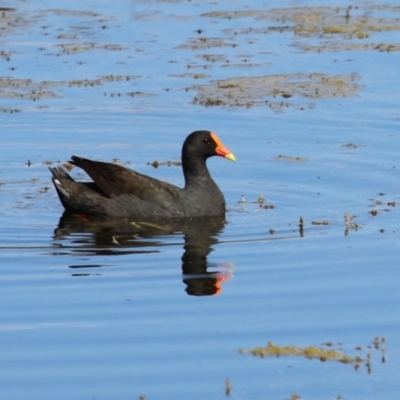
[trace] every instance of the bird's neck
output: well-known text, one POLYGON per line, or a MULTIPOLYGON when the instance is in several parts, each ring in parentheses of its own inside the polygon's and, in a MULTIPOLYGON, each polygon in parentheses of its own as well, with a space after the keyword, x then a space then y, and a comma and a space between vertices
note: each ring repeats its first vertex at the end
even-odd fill
POLYGON ((188 159, 187 157, 182 157, 182 165, 185 181, 185 187, 192 186, 198 184, 202 182, 213 182, 207 167, 206 164, 206 160, 203 158, 193 158, 188 159))

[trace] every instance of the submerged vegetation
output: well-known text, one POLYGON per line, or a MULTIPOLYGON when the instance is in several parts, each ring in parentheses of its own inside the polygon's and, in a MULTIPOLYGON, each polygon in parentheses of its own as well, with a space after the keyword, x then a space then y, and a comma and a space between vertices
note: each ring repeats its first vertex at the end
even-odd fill
MULTIPOLYGON (((141 102, 165 92, 179 91, 196 92, 191 101, 194 105, 225 107, 247 107, 261 106, 279 113, 289 107, 301 110, 315 108, 319 99, 332 99, 357 95, 362 87, 357 81, 361 78, 355 73, 338 75, 312 70, 308 74, 301 69, 291 74, 268 73, 269 66, 274 64, 272 57, 279 55, 270 50, 266 34, 289 38, 291 48, 305 52, 370 51, 389 52, 400 50, 400 43, 374 39, 381 32, 400 31, 400 6, 365 4, 359 6, 339 7, 294 7, 263 10, 215 11, 197 15, 197 22, 241 19, 241 24, 228 24, 214 36, 208 36, 207 30, 196 29, 179 43, 168 49, 170 56, 168 63, 176 64, 175 72, 167 71, 166 76, 172 87, 162 88, 149 93, 146 83, 150 77, 138 75, 127 91, 120 91, 118 87, 105 94, 108 98, 126 96, 141 102), (228 71, 239 70, 236 74, 224 73, 219 75, 222 67, 228 71), (203 85, 193 85, 193 80, 207 80, 203 85), (243 74, 243 70, 256 72, 243 74), (189 58, 184 55, 191 51, 189 58)), ((82 77, 82 71, 95 70, 94 54, 104 54, 105 58, 112 52, 118 65, 130 59, 138 60, 152 52, 151 48, 129 42, 104 41, 103 37, 114 17, 89 11, 55 9, 39 10, 24 14, 15 8, 3 8, 0 29, 4 46, 0 53, 0 59, 12 64, 9 75, 0 77, 0 99, 35 100, 61 99, 67 96, 67 89, 73 87, 88 88, 120 80, 88 75, 82 77), (57 58, 61 64, 86 67, 72 70, 76 76, 53 82, 43 77, 17 74, 18 62, 23 60, 26 52, 32 50, 23 45, 16 47, 6 39, 25 28, 36 29, 40 27, 47 39, 40 42, 40 46, 28 57, 38 60, 40 65, 46 64, 48 57, 57 58), (80 21, 77 27, 64 26, 62 22, 73 17, 80 21), (60 86, 64 86, 62 90, 55 90, 60 86)), ((4 112, 21 111, 21 106, 7 106, 0 108, 4 112)), ((134 19, 145 19, 152 17, 135 14, 134 19)), ((180 21, 182 17, 174 15, 175 20, 180 21)), ((44 108, 51 106, 40 104, 44 108)))
POLYGON ((332 75, 315 73, 305 74, 283 74, 254 77, 239 77, 213 81, 208 84, 191 86, 185 90, 196 90, 197 92, 192 103, 207 106, 241 107, 268 106, 274 109, 280 109, 290 106, 300 108, 314 108, 314 103, 295 103, 296 99, 303 98, 315 100, 319 99, 355 96, 362 86, 355 82, 359 79, 357 74, 341 75, 332 75))
MULTIPOLYGON (((299 347, 291 345, 283 346, 277 345, 269 341, 266 346, 249 349, 240 349, 237 351, 241 354, 248 354, 262 358, 273 357, 294 356, 303 357, 309 359, 318 359, 323 362, 328 361, 334 361, 346 364, 351 364, 357 371, 362 363, 367 367, 368 373, 371 373, 371 361, 372 357, 370 351, 375 350, 381 352, 381 362, 386 363, 386 338, 377 336, 370 345, 366 346, 368 353, 364 356, 346 354, 342 349, 334 349, 332 343, 325 343, 321 346, 315 346, 299 347)), ((363 346, 356 346, 355 350, 359 352, 363 350, 363 346)))
POLYGON ((290 32, 301 37, 316 37, 326 39, 337 37, 345 39, 366 39, 377 33, 385 31, 400 31, 400 21, 396 14, 400 15, 400 6, 365 4, 361 6, 335 7, 330 6, 322 7, 294 7, 265 10, 223 11, 216 11, 202 14, 203 17, 232 19, 239 18, 246 18, 275 23, 262 28, 245 28, 226 31, 237 35, 253 33, 261 34, 290 32))
POLYGON ((70 87, 91 87, 102 86, 109 83, 123 81, 129 81, 135 78, 134 76, 126 75, 109 75, 107 76, 103 76, 93 79, 80 79, 53 81, 36 81, 32 79, 22 79, 7 77, 0 77, 0 98, 33 100, 34 101, 49 98, 53 98, 62 97, 60 92, 63 88, 70 87))
POLYGON ((338 361, 344 363, 349 363, 354 364, 363 362, 362 358, 358 356, 351 356, 337 350, 318 347, 314 346, 304 347, 304 348, 293 346, 282 346, 276 345, 269 341, 266 347, 257 347, 253 349, 240 349, 238 353, 249 354, 263 358, 272 356, 276 357, 287 356, 302 356, 309 359, 318 359, 321 361, 338 361))

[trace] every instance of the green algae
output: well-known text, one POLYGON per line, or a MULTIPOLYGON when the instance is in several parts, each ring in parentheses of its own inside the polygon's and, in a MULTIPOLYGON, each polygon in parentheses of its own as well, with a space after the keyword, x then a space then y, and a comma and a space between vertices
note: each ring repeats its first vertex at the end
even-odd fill
MULTIPOLYGON (((100 44, 93 42, 86 42, 82 43, 69 43, 59 44, 55 47, 59 47, 63 53, 68 55, 71 54, 75 54, 84 52, 97 50, 116 51, 121 51, 126 49, 122 46, 117 44, 100 44)), ((62 38, 64 37, 60 37, 60 39, 62 38)))
POLYGON ((269 341, 265 347, 258 347, 250 349, 238 349, 239 354, 246 354, 261 358, 274 357, 276 358, 293 356, 298 357, 303 357, 310 360, 315 359, 325 362, 331 361, 351 365, 355 370, 359 370, 361 365, 365 366, 368 374, 372 374, 372 352, 378 352, 381 363, 386 363, 386 338, 382 337, 376 336, 370 345, 365 346, 355 346, 354 349, 358 353, 366 350, 365 356, 348 354, 343 351, 343 343, 338 343, 339 350, 334 348, 334 344, 330 342, 324 343, 320 346, 315 346, 299 347, 291 345, 283 346, 277 345, 269 341))
POLYGON ((400 51, 400 43, 396 43, 390 44, 389 43, 363 42, 358 43, 356 42, 330 41, 325 41, 320 45, 311 45, 303 43, 299 44, 298 43, 298 47, 305 51, 322 53, 320 52, 330 52, 353 51, 370 51, 387 52, 391 52, 400 51))
POLYGON ((279 155, 271 158, 275 161, 283 161, 297 163, 308 162, 309 159, 305 157, 293 156, 291 156, 279 155))
POLYGON ((201 73, 183 73, 181 74, 172 74, 168 76, 172 77, 185 78, 190 77, 194 79, 204 79, 209 78, 209 75, 201 73))
MULTIPOLYGON (((400 7, 394 6, 366 4, 352 7, 293 7, 264 10, 216 11, 200 15, 205 19, 250 19, 249 23, 235 24, 235 28, 221 29, 221 37, 206 37, 202 29, 195 30, 197 37, 184 39, 184 43, 174 48, 194 51, 194 59, 184 61, 186 69, 200 69, 210 70, 214 68, 227 67, 239 69, 266 66, 273 62, 264 60, 254 59, 255 54, 247 48, 238 54, 229 56, 231 49, 242 46, 235 35, 293 33, 296 40, 292 45, 304 52, 349 51, 347 50, 388 52, 400 51, 400 43, 381 43, 369 39, 377 32, 400 31, 400 7), (251 20, 268 21, 262 26, 252 27, 251 20), (318 38, 311 43, 307 38, 318 38)), ((361 86, 356 82, 358 78, 357 74, 347 75, 342 78, 331 75, 314 73, 308 74, 249 76, 212 81, 204 85, 187 86, 184 90, 197 92, 191 103, 204 106, 233 107, 241 107, 250 108, 256 106, 268 107, 275 112, 280 112, 289 107, 301 110, 315 108, 317 99, 323 99, 356 96, 361 86), (306 98, 314 101, 297 101, 306 98)), ((78 18, 90 28, 81 30, 75 26, 65 27, 58 32, 51 31, 56 43, 47 46, 43 45, 39 50, 48 52, 46 56, 67 56, 90 52, 121 52, 130 50, 117 43, 101 43, 97 41, 88 41, 88 36, 95 37, 92 33, 106 28, 105 22, 115 19, 112 15, 105 15, 90 11, 80 11, 57 9, 38 10, 32 13, 29 18, 23 16, 14 9, 9 8, 0 14, 0 27, 3 38, 10 34, 33 24, 37 24, 50 15, 56 15, 58 19, 78 18)), ((75 87, 85 87, 98 86, 110 82, 103 79, 74 79, 49 83, 30 80, 29 84, 22 82, 29 80, 13 80, 14 87, 7 82, 12 78, 2 77, 0 84, 0 96, 9 99, 27 99, 35 100, 63 97, 62 86, 75 87)), ((213 73, 206 74, 199 71, 189 73, 177 68, 177 73, 168 77, 189 78, 194 80, 211 79, 213 73)), ((104 95, 111 97, 127 96, 134 97, 152 97, 154 94, 131 90, 124 92, 113 91, 104 95)), ((1 50, 0 60, 11 61, 18 53, 11 50, 1 50)), ((261 51, 262 57, 269 52, 261 51)))
POLYGON ((347 364, 356 364, 361 363, 365 360, 358 356, 351 356, 340 351, 328 348, 324 348, 315 346, 304 347, 304 348, 293 346, 282 346, 276 345, 269 341, 266 347, 258 347, 251 349, 241 349, 237 351, 242 354, 248 354, 262 358, 269 357, 296 356, 300 356, 309 359, 318 359, 321 361, 335 361, 347 364))
POLYGON ((367 34, 372 34, 383 31, 396 31, 400 30, 400 18, 384 18, 378 15, 373 15, 374 11, 389 11, 393 13, 400 13, 400 9, 397 7, 383 5, 378 8, 373 5, 364 5, 366 6, 344 7, 311 7, 313 6, 281 8, 266 10, 220 11, 211 12, 202 14, 202 17, 231 19, 238 18, 252 18, 258 20, 271 21, 283 24, 282 25, 263 28, 257 28, 251 29, 247 28, 235 30, 236 34, 240 34, 253 32, 264 33, 270 33, 278 31, 292 32, 297 35, 304 36, 339 35, 346 38, 352 37, 359 32, 363 32, 367 34))
POLYGON ((181 166, 182 164, 181 162, 177 161, 161 161, 155 160, 152 162, 148 162, 145 164, 153 166, 154 168, 158 168, 160 166, 169 166, 167 167, 176 166, 181 166))
POLYGON ((22 29, 26 29, 34 24, 33 20, 26 17, 13 8, 6 8, 2 7, 0 11, 0 33, 2 38, 7 35, 13 34, 17 32, 22 29))
POLYGON ((217 11, 202 14, 202 17, 209 18, 229 19, 248 18, 256 20, 267 21, 273 23, 263 27, 226 29, 225 33, 231 35, 290 33, 303 38, 317 38, 326 41, 320 45, 310 45, 301 41, 294 44, 306 51, 339 51, 362 50, 367 51, 372 50, 383 51, 380 46, 391 51, 400 51, 400 43, 372 43, 366 41, 377 33, 393 31, 400 31, 400 6, 365 4, 364 5, 344 7, 294 7, 265 10, 217 11), (385 17, 380 14, 386 12, 385 17), (391 13, 391 17, 386 16, 391 13), (333 40, 339 38, 343 40, 333 40))
POLYGON ((55 14, 55 15, 67 17, 99 17, 101 14, 90 11, 76 10, 56 9, 47 9, 46 12, 55 14))
POLYGON ((219 38, 211 38, 201 37, 199 38, 191 38, 187 39, 186 43, 178 46, 175 48, 180 49, 201 50, 213 48, 230 47, 234 48, 238 45, 231 41, 219 38))
POLYGON ((7 77, 0 77, 0 98, 19 99, 30 100, 34 101, 38 100, 61 97, 60 90, 63 87, 88 87, 101 86, 112 82, 127 81, 135 78, 134 76, 124 75, 108 75, 106 76, 101 76, 95 79, 79 79, 55 81, 36 81, 32 79, 23 79, 7 77))
MULTIPOLYGON (((304 108, 304 104, 285 101, 289 98, 293 100, 301 98, 313 99, 340 98, 355 96, 362 86, 355 82, 359 79, 356 74, 340 75, 332 75, 313 73, 309 74, 291 74, 269 75, 257 77, 240 77, 214 81, 204 85, 194 85, 185 89, 187 91, 195 90, 197 93, 192 103, 207 106, 242 107, 264 106, 278 110, 287 107, 304 108)), ((312 108, 314 103, 309 103, 307 107, 312 108)))

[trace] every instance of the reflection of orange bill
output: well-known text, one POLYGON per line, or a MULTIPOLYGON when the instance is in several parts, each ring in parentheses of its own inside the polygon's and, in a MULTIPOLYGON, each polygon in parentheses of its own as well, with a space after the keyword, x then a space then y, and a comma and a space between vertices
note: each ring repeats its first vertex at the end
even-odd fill
POLYGON ((218 295, 222 292, 223 288, 222 287, 222 283, 231 279, 232 275, 232 272, 230 271, 223 271, 225 272, 220 272, 216 273, 215 278, 216 276, 216 281, 215 286, 214 284, 216 290, 213 296, 218 295))
POLYGON ((234 263, 231 263, 228 262, 224 263, 218 263, 214 264, 215 266, 223 268, 227 268, 228 270, 228 268, 232 271, 234 267, 234 263))

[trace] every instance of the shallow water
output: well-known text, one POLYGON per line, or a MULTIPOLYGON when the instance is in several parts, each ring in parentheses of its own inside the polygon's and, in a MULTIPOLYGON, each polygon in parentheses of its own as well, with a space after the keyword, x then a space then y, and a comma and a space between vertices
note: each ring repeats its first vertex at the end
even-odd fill
MULTIPOLYGON (((392 29, 379 31, 362 26, 353 38, 301 24, 294 16, 307 12, 302 21, 321 21, 321 10, 305 8, 309 2, 283 2, 285 12, 261 13, 274 7, 266 1, 249 3, 126 1, 116 3, 83 1, 58 6, 46 1, 7 1, 1 22, 0 75, 1 140, 0 284, 1 389, 4 399, 74 399, 187 398, 284 399, 298 395, 305 399, 395 399, 400 363, 400 297, 398 287, 398 201, 399 108, 398 54, 400 9, 377 2, 352 8, 346 21, 347 3, 334 3, 340 10, 323 9, 325 20, 339 24, 332 16, 342 14, 347 28, 357 16, 385 17, 392 29), (152 161, 178 161, 183 138, 195 129, 212 129, 235 154, 238 162, 210 159, 209 168, 227 198, 227 224, 201 235, 169 229, 131 233, 118 226, 96 234, 82 227, 57 229, 63 209, 52 186, 47 166, 66 162, 72 154, 109 161, 116 159, 123 165, 182 186, 180 167, 151 167, 152 161), (327 348, 363 358, 357 363, 311 360, 301 356, 257 357, 237 351, 267 345, 327 348), (274 83, 275 95, 249 78, 278 75, 285 80, 274 83), (315 86, 309 74, 322 74, 332 85, 315 86), (207 13, 258 10, 239 17, 207 13), (207 108, 194 100, 205 92, 209 96, 207 108), (196 85, 216 85, 218 90, 210 93, 196 85), (246 90, 245 104, 236 104, 241 89, 246 90), (352 90, 336 97, 340 88, 355 84, 352 90), (392 51, 380 51, 377 45, 394 46, 392 51), (308 46, 326 46, 320 51, 304 50, 308 46), (259 207, 260 196, 273 208, 259 207), (368 37, 356 39, 361 29, 368 37), (197 267, 187 268, 186 260, 197 267)), ((83 173, 73 170, 74 177, 83 178, 83 173)))

